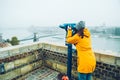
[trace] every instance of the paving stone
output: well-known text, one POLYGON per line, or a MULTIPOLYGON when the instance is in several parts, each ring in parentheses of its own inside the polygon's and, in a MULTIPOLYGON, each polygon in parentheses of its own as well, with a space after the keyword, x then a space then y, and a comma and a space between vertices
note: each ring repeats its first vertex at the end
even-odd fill
POLYGON ((0 59, 5 59, 3 58, 9 57, 9 51, 7 50, 5 51, 0 52, 0 59))
POLYGON ((32 70, 33 66, 32 68, 32 65, 28 65, 21 68, 21 74, 25 74, 32 70))
POLYGON ((106 63, 111 64, 115 64, 115 58, 116 57, 112 56, 101 54, 100 57, 100 61, 106 63))
POLYGON ((9 50, 9 54, 10 56, 14 56, 20 53, 19 50, 19 48, 15 49, 9 50))
POLYGON ((31 73, 29 73, 25 79, 26 80, 57 80, 57 75, 60 73, 58 72, 45 67, 41 67, 43 68, 40 68, 36 70, 31 73))
POLYGON ((8 62, 10 63, 5 63, 5 70, 7 71, 11 69, 14 69, 14 62, 8 62))
POLYGON ((120 65, 120 57, 116 57, 116 63, 119 67, 120 65))

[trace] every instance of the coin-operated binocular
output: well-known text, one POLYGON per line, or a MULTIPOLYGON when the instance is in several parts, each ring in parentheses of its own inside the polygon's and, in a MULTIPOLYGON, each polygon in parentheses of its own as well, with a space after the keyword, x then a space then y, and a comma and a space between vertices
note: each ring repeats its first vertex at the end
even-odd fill
MULTIPOLYGON (((68 49, 67 62, 67 75, 69 78, 69 80, 71 80, 71 76, 72 64, 72 44, 66 43, 65 44, 67 45, 68 49)), ((74 35, 77 31, 75 27, 76 27, 76 24, 74 23, 66 23, 58 26, 66 31, 66 35, 67 35, 67 31, 68 27, 71 27, 72 31, 72 35, 74 35)))
POLYGON ((74 23, 66 23, 58 26, 66 31, 66 35, 67 33, 68 26, 69 27, 71 27, 72 31, 72 35, 74 35, 77 31, 75 27, 76 27, 76 24, 74 23))

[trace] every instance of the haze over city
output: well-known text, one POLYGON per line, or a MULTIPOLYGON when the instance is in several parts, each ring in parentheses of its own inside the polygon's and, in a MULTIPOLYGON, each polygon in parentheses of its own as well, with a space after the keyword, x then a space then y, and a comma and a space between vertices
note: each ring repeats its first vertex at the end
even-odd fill
POLYGON ((31 25, 40 26, 56 26, 63 23, 71 22, 75 22, 75 23, 81 20, 82 20, 86 21, 86 25, 89 26, 99 26, 103 24, 105 24, 108 26, 120 26, 120 0, 0 0, 0 28, 4 28, 4 27, 8 28, 17 27, 30 27, 31 25))

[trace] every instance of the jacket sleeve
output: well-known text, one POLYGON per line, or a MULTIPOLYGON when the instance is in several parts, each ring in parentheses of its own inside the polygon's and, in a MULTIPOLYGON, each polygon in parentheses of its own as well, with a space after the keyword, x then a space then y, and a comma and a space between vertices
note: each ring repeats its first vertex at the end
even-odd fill
POLYGON ((78 43, 78 35, 76 33, 73 37, 72 34, 72 30, 68 30, 66 41, 69 43, 74 44, 78 43))

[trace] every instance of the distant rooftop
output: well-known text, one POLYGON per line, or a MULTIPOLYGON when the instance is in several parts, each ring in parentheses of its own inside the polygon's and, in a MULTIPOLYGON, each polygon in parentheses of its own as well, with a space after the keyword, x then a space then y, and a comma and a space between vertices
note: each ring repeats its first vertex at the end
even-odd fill
POLYGON ((2 48, 7 47, 12 45, 8 43, 4 43, 0 42, 0 48, 2 48))

